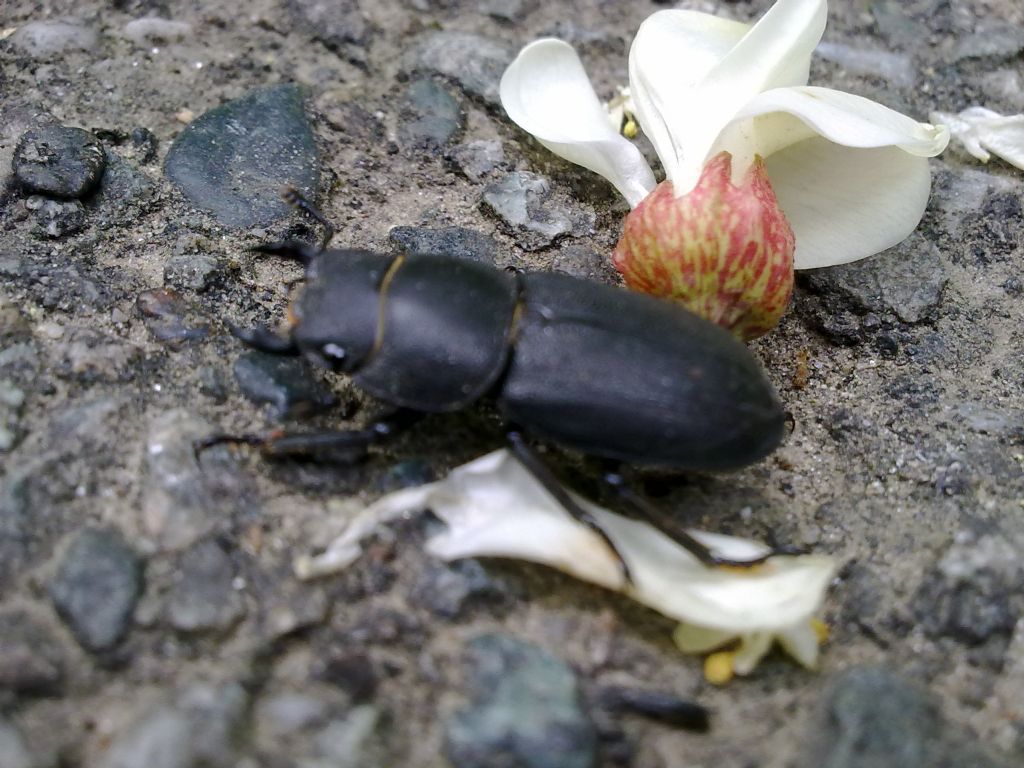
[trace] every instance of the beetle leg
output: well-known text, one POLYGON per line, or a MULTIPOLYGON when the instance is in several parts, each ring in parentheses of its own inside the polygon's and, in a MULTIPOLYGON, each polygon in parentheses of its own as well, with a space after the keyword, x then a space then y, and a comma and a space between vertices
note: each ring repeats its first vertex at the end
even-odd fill
POLYGON ((194 444, 196 454, 216 445, 225 444, 246 444, 256 446, 262 455, 271 458, 292 458, 318 460, 323 462, 347 464, 356 462, 363 458, 370 446, 384 441, 412 425, 422 417, 421 413, 405 409, 399 409, 380 417, 362 429, 346 430, 331 430, 312 432, 289 432, 279 430, 264 434, 249 434, 237 435, 217 434, 206 437, 194 444))
POLYGON ((334 227, 319 209, 313 203, 303 196, 299 190, 289 184, 282 189, 282 197, 287 203, 306 212, 324 227, 324 233, 319 244, 319 251, 324 251, 335 233, 334 227))
POLYGON ((321 253, 322 248, 312 246, 299 240, 287 240, 279 242, 266 243, 250 247, 248 251, 288 258, 298 261, 306 268, 321 253))
MULTIPOLYGON (((771 557, 782 554, 794 554, 793 550, 775 548, 759 558, 740 560, 733 560, 719 556, 710 548, 685 531, 673 531, 670 537, 705 565, 709 567, 724 566, 743 568, 759 565, 771 557)), ((623 475, 615 470, 602 474, 602 481, 615 492, 618 497, 631 508, 635 515, 660 530, 660 526, 655 522, 659 515, 659 510, 628 486, 623 475)))
POLYGON ((627 585, 633 585, 632 575, 628 564, 614 542, 593 516, 579 505, 565 489, 541 457, 525 440, 520 432, 514 430, 508 432, 506 436, 515 457, 545 489, 574 519, 591 529, 603 539, 619 563, 624 580, 627 585))
POLYGON ((290 338, 282 337, 266 326, 258 326, 250 328, 244 328, 228 322, 228 328, 232 334, 248 346, 258 350, 279 355, 296 356, 301 352, 290 338))

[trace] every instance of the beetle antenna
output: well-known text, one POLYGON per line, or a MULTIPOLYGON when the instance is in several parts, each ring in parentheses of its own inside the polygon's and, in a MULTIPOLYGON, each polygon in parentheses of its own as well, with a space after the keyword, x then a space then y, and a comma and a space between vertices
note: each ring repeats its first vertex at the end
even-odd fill
POLYGON ((319 250, 324 252, 335 233, 335 229, 320 210, 295 187, 287 185, 281 191, 282 198, 290 205, 306 212, 324 227, 324 233, 319 243, 319 250))

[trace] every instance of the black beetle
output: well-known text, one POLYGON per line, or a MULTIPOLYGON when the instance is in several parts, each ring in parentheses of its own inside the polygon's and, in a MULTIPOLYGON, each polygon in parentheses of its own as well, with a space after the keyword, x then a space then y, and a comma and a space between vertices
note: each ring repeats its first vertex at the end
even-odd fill
MULTIPOLYGON (((399 411, 364 430, 256 438, 213 437, 207 443, 241 439, 260 442, 269 454, 294 454, 326 447, 363 447, 384 438, 415 415, 460 410, 485 397, 492 398, 512 429, 509 442, 519 458, 575 517, 594 524, 556 481, 517 430, 602 458, 630 464, 687 469, 733 469, 758 461, 778 446, 783 435, 786 414, 757 360, 743 344, 725 330, 672 303, 623 289, 555 273, 511 273, 488 265, 441 255, 385 255, 362 250, 326 250, 333 231, 313 205, 293 194, 292 202, 312 213, 328 230, 319 249, 295 241, 258 247, 258 251, 300 259, 305 265, 306 286, 292 306, 286 337, 265 328, 231 329, 247 345, 278 354, 302 355, 321 366, 350 375, 357 386, 399 411)), ((723 562, 694 540, 681 542, 710 564, 723 562)), ((635 505, 643 502, 627 491, 616 473, 605 478, 635 505)))

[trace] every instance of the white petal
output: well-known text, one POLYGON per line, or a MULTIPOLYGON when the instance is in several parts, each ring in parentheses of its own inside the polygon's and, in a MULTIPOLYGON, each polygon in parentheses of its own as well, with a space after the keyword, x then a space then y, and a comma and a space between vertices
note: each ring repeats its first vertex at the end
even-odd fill
MULTIPOLYGON (((853 94, 826 88, 806 86, 773 89, 760 94, 743 107, 736 115, 736 124, 754 117, 756 152, 765 157, 811 135, 817 134, 837 144, 851 147, 868 148, 897 146, 909 153, 924 157, 935 156, 944 150, 949 140, 949 128, 920 122, 871 100, 853 94)), ((731 150, 735 156, 743 153, 721 144, 714 151, 731 150)))
POLYGON ((816 668, 819 655, 819 638, 810 621, 805 621, 797 623, 789 629, 778 633, 776 638, 781 647, 792 657, 805 667, 811 669, 816 668))
POLYGON ((663 11, 652 15, 642 24, 630 53, 630 81, 641 125, 652 140, 678 195, 687 193, 695 184, 717 137, 744 105, 765 89, 806 83, 810 57, 825 27, 826 0, 780 0, 740 39, 735 38, 740 28, 710 17, 676 11, 663 11), (690 38, 703 36, 709 40, 692 55, 687 52, 690 38))
POLYGON ((598 173, 610 181, 634 207, 655 185, 653 174, 639 150, 609 123, 606 111, 598 99, 575 51, 564 41, 549 38, 536 41, 525 47, 504 73, 499 90, 501 102, 510 118, 555 154, 598 173))
POLYGON ((752 671, 771 648, 775 635, 765 632, 759 632, 742 637, 740 646, 733 660, 734 669, 737 675, 747 675, 752 671))
POLYGON ((673 633, 673 641, 679 650, 688 654, 703 654, 721 647, 732 641, 736 637, 735 633, 725 632, 719 630, 682 623, 676 627, 673 633))
MULTIPOLYGON (((403 504, 427 505, 449 528, 428 542, 428 552, 447 559, 475 556, 515 557, 548 564, 605 587, 618 589, 670 617, 692 624, 735 634, 780 630, 808 618, 818 609, 834 569, 834 562, 823 556, 777 557, 749 570, 708 568, 675 542, 645 523, 624 518, 581 499, 577 500, 594 515, 631 567, 634 585, 625 586, 617 560, 601 537, 572 519, 507 451, 497 451, 452 471, 443 481, 383 498, 366 512, 393 517, 403 504)), ((741 557, 757 556, 765 552, 763 545, 721 536, 704 539, 717 550, 741 557)), ((354 536, 345 534, 336 550, 349 554, 354 536)), ((307 573, 320 573, 317 559, 307 562, 307 573)), ((359 518, 357 536, 366 532, 366 516, 359 518)))
POLYGON ((797 269, 823 267, 854 261, 884 250, 902 241, 915 229, 924 212, 930 194, 930 172, 927 159, 910 154, 897 147, 861 149, 840 146, 818 137, 799 142, 766 158, 768 174, 781 206, 793 229, 796 241, 794 264, 797 269))
POLYGON ((929 119, 947 124, 954 138, 961 142, 969 153, 983 162, 989 162, 991 152, 1018 168, 1024 170, 1024 115, 1002 116, 995 112, 981 107, 972 107, 956 115, 936 112, 929 119))

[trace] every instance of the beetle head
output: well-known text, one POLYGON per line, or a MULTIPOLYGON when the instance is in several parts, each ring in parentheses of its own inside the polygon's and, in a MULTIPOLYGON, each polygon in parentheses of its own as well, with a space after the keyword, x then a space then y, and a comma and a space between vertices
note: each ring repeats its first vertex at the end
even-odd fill
POLYGON ((317 255, 308 265, 305 288, 289 309, 292 339, 303 355, 316 364, 337 371, 352 373, 373 353, 377 342, 380 311, 380 287, 395 256, 356 250, 327 250, 317 255))

